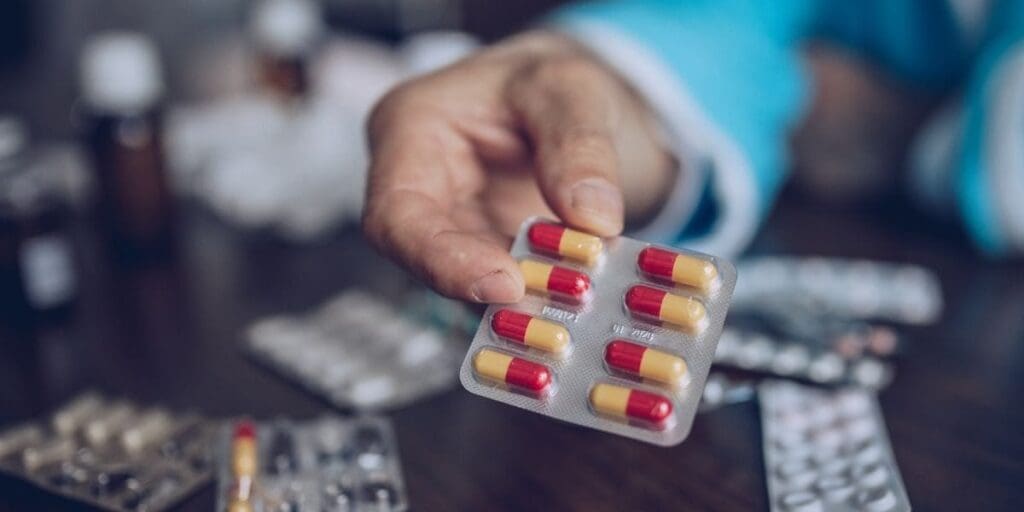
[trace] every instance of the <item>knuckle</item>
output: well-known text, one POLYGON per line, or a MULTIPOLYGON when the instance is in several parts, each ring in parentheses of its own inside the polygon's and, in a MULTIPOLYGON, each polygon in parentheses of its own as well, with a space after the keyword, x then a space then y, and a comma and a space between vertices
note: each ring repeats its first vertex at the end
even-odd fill
POLYGON ((366 125, 368 138, 372 141, 397 122, 404 112, 408 111, 407 106, 416 101, 416 98, 420 95, 418 82, 414 80, 400 84, 392 88, 379 99, 370 112, 366 125))
POLYGON ((543 86, 556 87, 561 87, 569 83, 594 80, 599 75, 600 69, 591 59, 578 55, 561 55, 544 58, 533 63, 528 68, 526 73, 532 81, 543 86))

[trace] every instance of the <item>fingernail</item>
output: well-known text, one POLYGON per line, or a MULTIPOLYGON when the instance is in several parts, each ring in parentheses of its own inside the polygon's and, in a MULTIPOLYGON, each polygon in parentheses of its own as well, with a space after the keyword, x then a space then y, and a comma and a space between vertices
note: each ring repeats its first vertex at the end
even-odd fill
POLYGON ((607 181, 600 179, 588 179, 575 184, 571 190, 571 205, 574 210, 585 217, 592 224, 591 228, 599 234, 612 235, 617 234, 621 231, 623 222, 623 205, 621 193, 607 181))
POLYGON ((470 293, 472 298, 477 302, 484 303, 510 303, 519 300, 522 290, 511 277, 505 272, 499 270, 483 276, 473 283, 470 293))

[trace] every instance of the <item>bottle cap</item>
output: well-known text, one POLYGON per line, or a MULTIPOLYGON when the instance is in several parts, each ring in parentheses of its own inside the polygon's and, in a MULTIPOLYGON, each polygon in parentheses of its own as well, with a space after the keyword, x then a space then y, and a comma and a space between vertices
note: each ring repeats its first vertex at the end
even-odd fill
POLYGON ((83 98, 89 106, 96 109, 119 112, 143 110, 154 105, 163 94, 164 87, 158 52, 152 41, 141 34, 125 32, 103 34, 92 39, 87 45, 81 56, 81 83, 83 98))
POLYGON ((257 5, 252 21, 253 36, 260 47, 271 54, 279 56, 299 56, 306 52, 320 33, 321 27, 320 14, 315 4, 308 0, 266 0, 257 5))

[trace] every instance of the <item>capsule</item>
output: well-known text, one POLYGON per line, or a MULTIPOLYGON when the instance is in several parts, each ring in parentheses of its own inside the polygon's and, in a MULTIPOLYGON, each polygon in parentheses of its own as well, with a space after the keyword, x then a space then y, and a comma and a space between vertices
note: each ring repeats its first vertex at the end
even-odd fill
POLYGON ((666 280, 679 284, 692 287, 704 292, 712 291, 718 282, 718 272, 716 266, 711 262, 697 257, 673 252, 653 247, 647 247, 640 252, 637 259, 638 268, 647 275, 666 280))
POLYGON ((625 297, 625 303, 628 310, 633 314, 643 318, 663 321, 693 332, 701 330, 706 322, 706 311, 702 303, 697 299, 676 295, 651 287, 637 284, 628 290, 625 297))
POLYGON ((573 230, 557 224, 545 222, 539 222, 533 224, 529 229, 527 235, 530 246, 534 251, 569 258, 591 266, 600 255, 603 249, 603 241, 598 237, 573 230))
POLYGON ((672 405, 669 400, 657 394, 615 385, 602 383, 594 386, 591 390, 589 398, 592 408, 598 413, 623 419, 636 420, 658 427, 664 427, 672 412, 672 405))
POLYGON ((611 368, 652 380, 671 387, 678 387, 686 384, 689 380, 685 361, 680 357, 639 344, 624 340, 612 340, 605 348, 605 362, 611 368))
POLYGON ((234 481, 229 504, 229 512, 247 512, 252 510, 252 503, 253 489, 258 468, 258 451, 256 443, 255 428, 250 421, 242 421, 236 424, 232 442, 231 464, 234 481))
POLYGON ((495 313, 491 322, 492 329, 501 338, 558 355, 564 354, 569 345, 570 339, 569 332, 564 326, 526 314, 507 309, 503 309, 495 313))
POLYGON ((551 373, 545 366, 495 351, 482 348, 474 357, 473 362, 474 369, 477 375, 490 380, 499 382, 537 394, 543 394, 548 388, 551 382, 551 373))
POLYGON ((547 264, 532 260, 520 260, 520 268, 524 276, 527 289, 539 293, 549 295, 555 298, 576 303, 582 302, 590 288, 590 280, 587 275, 564 267, 547 264))

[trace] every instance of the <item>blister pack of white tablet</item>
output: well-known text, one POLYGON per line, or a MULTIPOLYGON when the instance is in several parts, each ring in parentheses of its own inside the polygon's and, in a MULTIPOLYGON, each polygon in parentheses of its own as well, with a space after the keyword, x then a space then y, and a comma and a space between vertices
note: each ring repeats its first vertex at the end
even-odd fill
POLYGON ((784 381, 765 381, 759 388, 766 476, 771 510, 775 512, 907 512, 911 507, 888 438, 885 426, 874 394, 867 390, 852 388, 829 391, 784 381))

